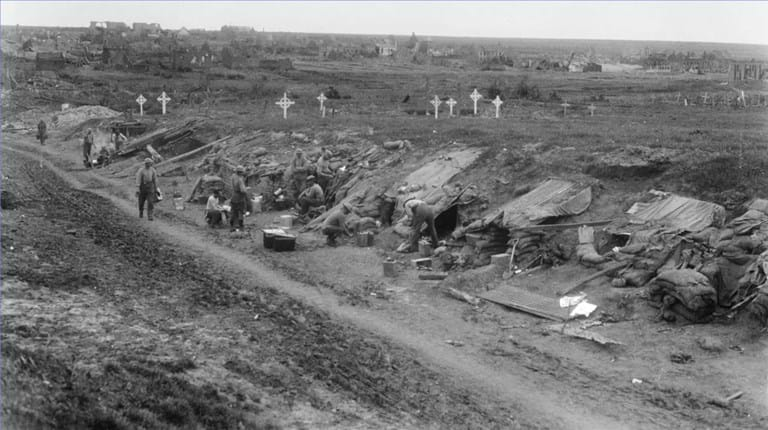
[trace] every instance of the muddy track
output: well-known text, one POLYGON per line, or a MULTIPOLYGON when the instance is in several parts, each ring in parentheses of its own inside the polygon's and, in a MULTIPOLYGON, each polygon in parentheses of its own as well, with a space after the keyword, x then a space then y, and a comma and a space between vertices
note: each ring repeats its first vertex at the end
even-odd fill
MULTIPOLYGON (((330 408, 312 394, 316 382, 362 402, 381 416, 379 422, 370 428, 381 428, 397 422, 393 427, 548 428, 762 428, 765 421, 740 408, 726 409, 713 408, 704 396, 661 384, 628 385, 568 358, 549 354, 525 343, 489 343, 480 347, 483 353, 476 365, 477 378, 488 382, 489 386, 502 385, 505 396, 495 397, 467 388, 467 381, 451 381, 453 373, 434 367, 434 361, 460 368, 464 363, 451 357, 435 361, 435 353, 423 354, 429 345, 415 353, 396 344, 414 345, 407 333, 390 334, 395 343, 339 323, 329 316, 263 285, 276 286, 276 279, 265 273, 254 281, 253 274, 229 272, 198 259, 206 254, 194 246, 181 253, 179 249, 191 243, 180 240, 163 242, 106 200, 93 198, 92 194, 71 190, 46 169, 45 174, 32 162, 21 163, 34 190, 17 193, 46 196, 44 208, 58 222, 52 240, 65 242, 73 238, 65 231, 75 225, 76 234, 88 236, 98 251, 113 256, 112 275, 84 270, 82 261, 69 265, 80 269, 48 276, 38 268, 12 272, 16 276, 41 285, 73 285, 73 279, 90 288, 110 303, 125 301, 125 288, 151 301, 157 315, 122 306, 121 312, 172 336, 190 337, 186 330, 163 328, 170 322, 183 324, 213 315, 228 320, 222 327, 243 331, 244 341, 236 344, 231 354, 223 354, 222 365, 226 372, 250 383, 278 391, 287 405, 306 401, 322 409, 330 408), (563 399, 583 405, 623 405, 586 412, 593 417, 581 421, 569 411, 557 410, 552 416, 542 417, 507 399, 515 395, 530 399, 550 399, 539 410, 556 405, 563 399), (289 357, 277 363, 287 372, 273 373, 267 364, 276 357, 289 357), (612 421, 594 421, 594 415, 610 417, 612 421), (265 326, 253 327, 254 313, 265 326), (508 385, 517 379, 521 385, 508 385), (243 350, 258 349, 258 354, 243 350), (114 282, 125 286, 115 289, 114 282), (113 279, 115 273, 126 275, 113 279)), ((151 361, 131 350, 109 361, 121 369, 127 382, 136 368, 148 367, 183 380, 187 366, 203 366, 186 355, 151 361)), ((333 286, 314 278, 295 266, 264 255, 259 258, 268 266, 306 285, 334 290, 333 286)), ((21 203, 31 209, 37 204, 26 198, 21 203)), ((250 257, 232 262, 243 265, 254 259, 250 257)), ((221 396, 237 398, 237 393, 224 391, 221 396)), ((161 218, 179 221, 171 214, 161 214, 161 218)), ((3 247, 7 238, 3 230, 3 247)))
MULTIPOLYGON (((371 335, 331 321, 330 317, 272 289, 254 285, 244 285, 241 278, 232 277, 146 232, 109 202, 89 193, 71 189, 48 169, 42 169, 33 161, 14 157, 13 167, 3 169, 17 183, 29 183, 18 193, 26 196, 15 211, 5 211, 3 235, 3 279, 19 279, 31 289, 76 295, 85 292, 114 307, 127 322, 146 324, 164 335, 175 335, 168 323, 220 315, 240 324, 244 332, 229 340, 238 344, 223 367, 255 385, 283 392, 285 398, 315 402, 308 387, 318 383, 376 410, 384 422, 400 423, 407 427, 537 428, 535 424, 514 420, 509 410, 491 405, 420 363, 411 352, 371 335), (285 371, 277 376, 264 371, 262 364, 276 360, 285 371), (33 249, 35 258, 11 250, 33 249), (241 348, 259 352, 238 357, 241 348), (254 314, 259 316, 259 325, 253 326, 254 314)), ((159 346, 136 339, 137 349, 129 344, 95 345, 75 333, 57 332, 55 326, 46 327, 47 335, 64 339, 72 346, 49 347, 35 341, 38 330, 28 324, 18 324, 12 313, 4 322, 3 363, 4 392, 19 394, 11 404, 4 395, 4 416, 7 422, 59 428, 111 428, 186 426, 195 423, 211 428, 235 428, 243 423, 249 428, 248 413, 255 412, 243 401, 237 401, 238 393, 212 383, 200 386, 191 382, 184 373, 200 364, 184 354, 164 360, 151 359, 159 346), (32 392, 40 394, 44 400, 33 404, 32 392), (89 356, 91 347, 101 353, 89 356), (87 363, 88 372, 77 370, 87 363)), ((24 299, 29 292, 11 289, 5 298, 24 299)), ((332 406, 319 404, 320 410, 332 406)))

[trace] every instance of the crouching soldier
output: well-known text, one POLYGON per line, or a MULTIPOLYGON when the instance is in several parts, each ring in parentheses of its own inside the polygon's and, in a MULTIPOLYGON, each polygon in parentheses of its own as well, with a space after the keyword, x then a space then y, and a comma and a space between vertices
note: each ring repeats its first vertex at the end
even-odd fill
POLYGON ((411 218, 410 249, 411 252, 418 250, 418 243, 421 236, 421 230, 424 223, 426 223, 428 231, 430 235, 432 246, 436 248, 438 240, 434 222, 434 211, 432 207, 424 201, 415 198, 406 201, 404 205, 406 214, 411 218))
POLYGON ((343 203, 341 208, 329 215, 324 222, 322 232, 326 235, 327 239, 326 244, 330 246, 337 246, 336 238, 342 234, 349 236, 353 234, 346 228, 346 216, 351 212, 351 208, 347 203, 343 203))

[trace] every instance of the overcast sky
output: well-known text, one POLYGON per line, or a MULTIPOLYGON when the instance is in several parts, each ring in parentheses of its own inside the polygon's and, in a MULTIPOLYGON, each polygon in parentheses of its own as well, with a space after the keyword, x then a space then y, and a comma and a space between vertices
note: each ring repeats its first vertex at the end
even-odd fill
POLYGON ((227 2, 211 1, 48 1, 0 1, 2 25, 87 26, 92 21, 157 22, 164 28, 195 28, 218 29, 223 25, 251 26, 258 30, 319 33, 402 34, 495 37, 690 41, 768 44, 768 2, 698 1, 673 2, 669 1, 591 1, 561 2, 557 1, 509 2, 442 1, 420 2, 393 1, 385 2, 361 1, 262 2, 244 1, 227 2))

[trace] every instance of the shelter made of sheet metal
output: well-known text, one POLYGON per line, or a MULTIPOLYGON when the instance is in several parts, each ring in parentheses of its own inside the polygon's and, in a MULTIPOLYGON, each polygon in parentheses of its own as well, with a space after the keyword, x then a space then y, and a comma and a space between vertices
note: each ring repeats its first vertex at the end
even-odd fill
POLYGON ((397 195, 397 189, 401 187, 417 187, 414 191, 398 195, 395 213, 395 219, 403 215, 403 205, 406 199, 416 198, 432 205, 436 216, 449 208, 449 204, 455 194, 447 192, 445 186, 456 176, 472 164, 483 151, 478 149, 468 149, 449 153, 429 162, 406 177, 401 183, 394 186, 386 193, 391 196, 397 195))

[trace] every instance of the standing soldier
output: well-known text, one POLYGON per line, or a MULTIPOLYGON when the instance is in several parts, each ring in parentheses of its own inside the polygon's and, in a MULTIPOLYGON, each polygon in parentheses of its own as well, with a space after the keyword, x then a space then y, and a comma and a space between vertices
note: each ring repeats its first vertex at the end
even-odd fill
POLYGON ((138 188, 137 197, 138 195, 139 218, 143 217, 144 204, 146 201, 147 207, 147 217, 151 222, 153 219, 153 214, 154 204, 157 199, 157 173, 153 166, 153 160, 150 158, 145 158, 144 163, 144 167, 140 168, 136 176, 136 180, 138 188))
POLYGON ((235 172, 231 177, 231 183, 233 190, 233 194, 231 200, 231 214, 230 221, 231 231, 236 231, 244 228, 244 224, 243 215, 246 210, 248 196, 247 195, 247 189, 244 182, 245 169, 242 165, 238 165, 235 172))
POLYGON ((94 142, 93 130, 89 128, 86 133, 85 137, 83 139, 83 154, 85 167, 88 168, 92 167, 91 158, 91 154, 94 142))
POLYGON ((41 119, 37 127, 38 128, 37 139, 40 140, 41 145, 44 145, 47 138, 47 126, 44 120, 41 119))

